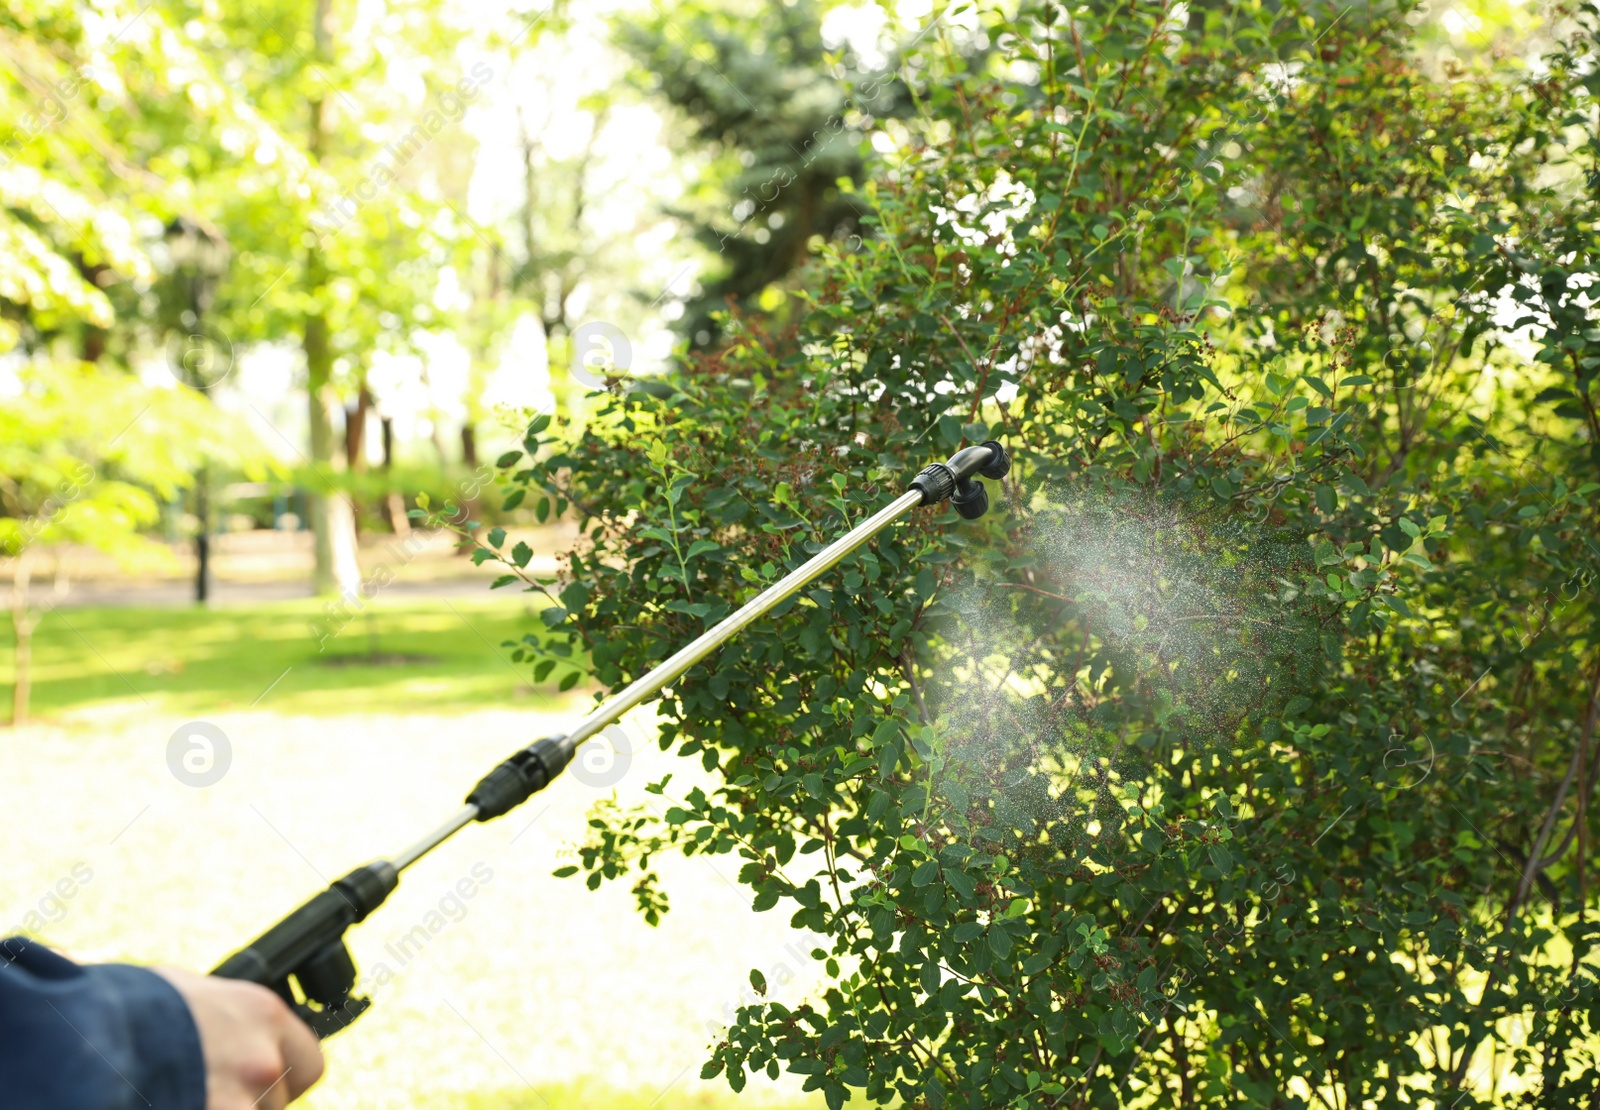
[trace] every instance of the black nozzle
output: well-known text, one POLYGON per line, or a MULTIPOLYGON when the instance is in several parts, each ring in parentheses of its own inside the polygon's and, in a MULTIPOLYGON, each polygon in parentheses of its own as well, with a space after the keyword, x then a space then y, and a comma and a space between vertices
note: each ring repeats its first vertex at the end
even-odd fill
POLYGON ((957 483, 955 491, 951 495, 951 504, 963 519, 974 520, 980 518, 985 514, 989 506, 987 491, 982 483, 971 479, 964 479, 957 483))
POLYGON ((1010 461, 1009 455, 1002 444, 997 441, 986 441, 982 446, 990 449, 992 453, 992 458, 990 462, 982 467, 979 472, 984 477, 994 480, 1002 479, 1009 473, 1010 461))
POLYGON ((962 449, 946 462, 925 467, 910 484, 910 488, 920 491, 923 505, 931 505, 948 499, 963 518, 973 520, 983 517, 988 508, 988 495, 982 484, 974 480, 975 474, 997 480, 1008 474, 1010 463, 1009 455, 998 441, 988 441, 982 444, 962 449))

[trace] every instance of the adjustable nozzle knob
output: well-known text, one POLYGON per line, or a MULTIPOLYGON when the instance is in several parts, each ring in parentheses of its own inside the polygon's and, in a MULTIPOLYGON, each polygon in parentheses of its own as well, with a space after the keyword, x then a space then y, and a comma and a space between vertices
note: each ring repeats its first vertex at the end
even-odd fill
POLYGON ((993 451, 993 460, 979 470, 986 479, 998 480, 1006 476, 1009 471, 1010 463, 1009 454, 1001 443, 990 440, 981 445, 993 451))
POLYGON ((961 517, 968 520, 980 519, 987 511, 989 504, 986 488, 982 483, 971 479, 965 479, 958 483, 950 499, 952 505, 961 517))

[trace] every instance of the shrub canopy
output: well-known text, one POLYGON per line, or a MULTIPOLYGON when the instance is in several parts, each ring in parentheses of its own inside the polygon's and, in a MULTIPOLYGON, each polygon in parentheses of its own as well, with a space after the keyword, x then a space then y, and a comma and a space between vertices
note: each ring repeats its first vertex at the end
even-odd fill
POLYGON ((627 874, 652 918, 667 905, 649 863, 664 848, 737 856, 757 911, 779 907, 818 936, 830 985, 808 1005, 750 1004, 712 1050, 706 1075, 797 1072, 838 1107, 854 1087, 874 1101, 933 1107, 1581 1105, 1597 1091, 1589 847, 1600 667, 1594 580, 1600 430, 1592 390, 1600 345, 1587 290, 1596 277, 1594 66, 1587 23, 1534 69, 1431 61, 1415 47, 1409 7, 1286 4, 1045 7, 930 28, 906 57, 922 110, 851 196, 870 234, 825 252, 796 293, 807 305, 792 331, 732 317, 724 342, 653 388, 618 391, 580 434, 533 422, 522 455, 502 459, 518 500, 582 514, 586 534, 543 617, 569 641, 535 666, 540 678, 583 657, 607 688, 634 678, 904 488, 914 470, 964 443, 1003 437, 1019 460, 983 523, 918 515, 694 670, 660 702, 660 741, 712 772, 711 790, 660 784, 661 810, 602 811, 580 858, 592 884, 627 874))

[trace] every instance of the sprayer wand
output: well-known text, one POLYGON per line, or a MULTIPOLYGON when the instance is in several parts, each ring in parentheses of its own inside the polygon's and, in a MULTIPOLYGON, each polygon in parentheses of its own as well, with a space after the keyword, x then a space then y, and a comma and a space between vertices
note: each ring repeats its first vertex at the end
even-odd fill
POLYGON ((479 781, 455 815, 390 860, 377 860, 340 878, 214 969, 213 975, 256 982, 276 990, 322 1039, 344 1028, 370 1006, 370 999, 355 996, 356 968, 343 938, 347 929, 372 913, 398 885, 400 873, 467 825, 502 816, 548 785, 571 761, 578 746, 663 689, 735 635, 834 566, 912 508, 949 501, 964 519, 978 519, 988 510, 988 495, 977 475, 997 480, 1009 472, 1009 456, 1000 443, 990 441, 960 450, 946 462, 927 465, 897 499, 837 539, 686 646, 601 704, 566 734, 541 739, 512 755, 479 781))

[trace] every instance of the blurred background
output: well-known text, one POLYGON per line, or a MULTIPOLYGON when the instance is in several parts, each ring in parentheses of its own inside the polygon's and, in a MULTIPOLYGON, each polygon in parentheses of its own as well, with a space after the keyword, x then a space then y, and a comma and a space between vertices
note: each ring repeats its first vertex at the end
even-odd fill
MULTIPOLYGON (((577 427, 606 379, 657 375, 682 351, 716 344, 721 312, 785 314, 819 246, 864 233, 838 182, 863 180, 916 106, 892 77, 910 45, 932 33, 967 51, 978 19, 967 3, 608 3, 517 5, 484 0, 35 1, 0 3, 0 586, 9 591, 1 669, 7 850, 0 862, 7 931, 32 933, 78 957, 209 966, 343 868, 394 851, 449 812, 482 769, 581 710, 592 693, 570 669, 540 667, 537 607, 472 560, 473 538, 499 528, 530 574, 554 577, 579 536, 563 506, 516 504, 494 488, 493 466, 540 413, 577 427)), ((752 912, 734 878, 703 857, 668 864, 674 911, 651 928, 623 889, 590 893, 549 873, 572 856, 591 805, 644 802, 660 756, 644 714, 610 738, 610 753, 537 811, 458 839, 417 870, 353 946, 378 1004, 357 1030, 330 1043, 330 1073, 310 1106, 714 1106, 733 1097, 697 1077, 707 1049, 762 969, 775 997, 798 1001, 813 985, 809 938, 752 912)), ((1505 48, 1536 29, 1521 5, 1501 2, 1422 10, 1424 47, 1441 53, 1505 48)), ((794 1087, 772 1085, 740 1100, 805 1105, 794 1087)))

